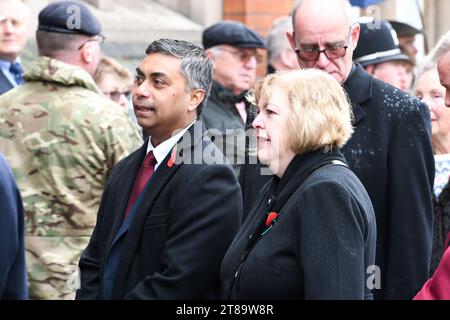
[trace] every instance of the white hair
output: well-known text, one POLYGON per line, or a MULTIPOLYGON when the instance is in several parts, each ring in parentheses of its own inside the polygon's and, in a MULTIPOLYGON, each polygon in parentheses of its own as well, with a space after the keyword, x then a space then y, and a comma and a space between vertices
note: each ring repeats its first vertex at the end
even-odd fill
POLYGON ((269 63, 273 63, 279 58, 281 54, 286 48, 290 48, 290 45, 286 35, 287 32, 292 32, 292 25, 291 21, 292 21, 290 16, 284 16, 275 20, 272 25, 267 37, 267 43, 269 58, 269 63))
POLYGON ((434 63, 437 63, 441 57, 445 54, 450 51, 450 31, 447 32, 447 33, 442 36, 436 45, 432 50, 429 55, 434 63))

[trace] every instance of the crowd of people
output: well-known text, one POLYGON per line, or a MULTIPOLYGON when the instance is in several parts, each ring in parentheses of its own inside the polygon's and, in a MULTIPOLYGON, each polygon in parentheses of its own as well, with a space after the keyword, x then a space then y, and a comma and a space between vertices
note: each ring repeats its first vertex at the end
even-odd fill
POLYGON ((412 40, 419 30, 395 21, 378 21, 364 16, 353 22, 350 4, 345 0, 324 1, 298 0, 290 15, 275 20, 267 38, 237 21, 220 21, 203 30, 202 46, 181 40, 161 39, 150 42, 134 75, 113 58, 101 55, 102 27, 96 16, 79 1, 54 1, 39 12, 36 36, 38 55, 24 71, 19 57, 26 43, 30 11, 21 0, 0 0, 0 299, 354 299, 371 300, 450 299, 450 32, 445 34, 429 55, 419 60, 412 40), (268 51, 268 74, 257 79, 262 49, 268 51), (74 26, 68 23, 73 5, 78 7, 81 24, 74 26))

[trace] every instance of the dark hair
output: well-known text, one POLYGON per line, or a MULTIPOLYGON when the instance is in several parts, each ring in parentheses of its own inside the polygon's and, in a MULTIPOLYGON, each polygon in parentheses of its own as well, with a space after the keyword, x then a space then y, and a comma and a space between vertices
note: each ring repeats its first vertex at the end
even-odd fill
POLYGON ((203 49, 199 46, 186 41, 169 39, 160 39, 151 43, 146 50, 146 54, 159 53, 173 56, 181 60, 181 70, 187 82, 187 91, 198 89, 204 90, 205 94, 205 98, 197 108, 197 115, 200 115, 203 108, 204 107, 209 96, 212 82, 213 70, 213 65, 210 59, 206 55, 203 49))
POLYGON ((88 36, 76 34, 69 34, 50 32, 39 30, 36 33, 36 38, 39 55, 54 58, 60 53, 65 53, 75 51, 77 50, 81 42, 85 40, 88 36))

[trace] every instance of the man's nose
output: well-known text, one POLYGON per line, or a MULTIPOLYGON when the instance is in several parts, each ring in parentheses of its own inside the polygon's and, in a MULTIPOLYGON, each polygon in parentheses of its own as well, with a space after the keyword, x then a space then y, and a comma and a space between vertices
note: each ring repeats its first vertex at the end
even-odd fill
POLYGON ((448 89, 446 89, 445 98, 445 105, 448 107, 450 107, 450 90, 448 89))
POLYGON ((320 51, 322 52, 319 52, 319 55, 316 62, 316 65, 320 68, 327 66, 329 62, 329 60, 324 51, 320 51))
POLYGON ((133 91, 133 95, 136 97, 149 97, 151 94, 146 81, 145 81, 138 85, 136 84, 134 89, 133 91))
POLYGON ((249 57, 245 63, 244 66, 249 69, 255 69, 257 66, 257 60, 255 56, 253 55, 249 57))
POLYGON ((4 31, 2 32, 11 33, 13 31, 14 27, 12 21, 8 19, 6 19, 1 22, 0 23, 0 28, 4 31))

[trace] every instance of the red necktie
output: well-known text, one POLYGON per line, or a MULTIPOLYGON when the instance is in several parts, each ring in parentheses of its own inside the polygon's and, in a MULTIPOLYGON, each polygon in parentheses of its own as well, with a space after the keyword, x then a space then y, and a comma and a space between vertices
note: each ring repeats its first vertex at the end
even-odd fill
POLYGON ((157 162, 154 156, 153 151, 149 151, 140 168, 133 186, 130 197, 128 203, 124 218, 125 219, 133 206, 135 202, 147 183, 154 171, 154 168, 157 162))

